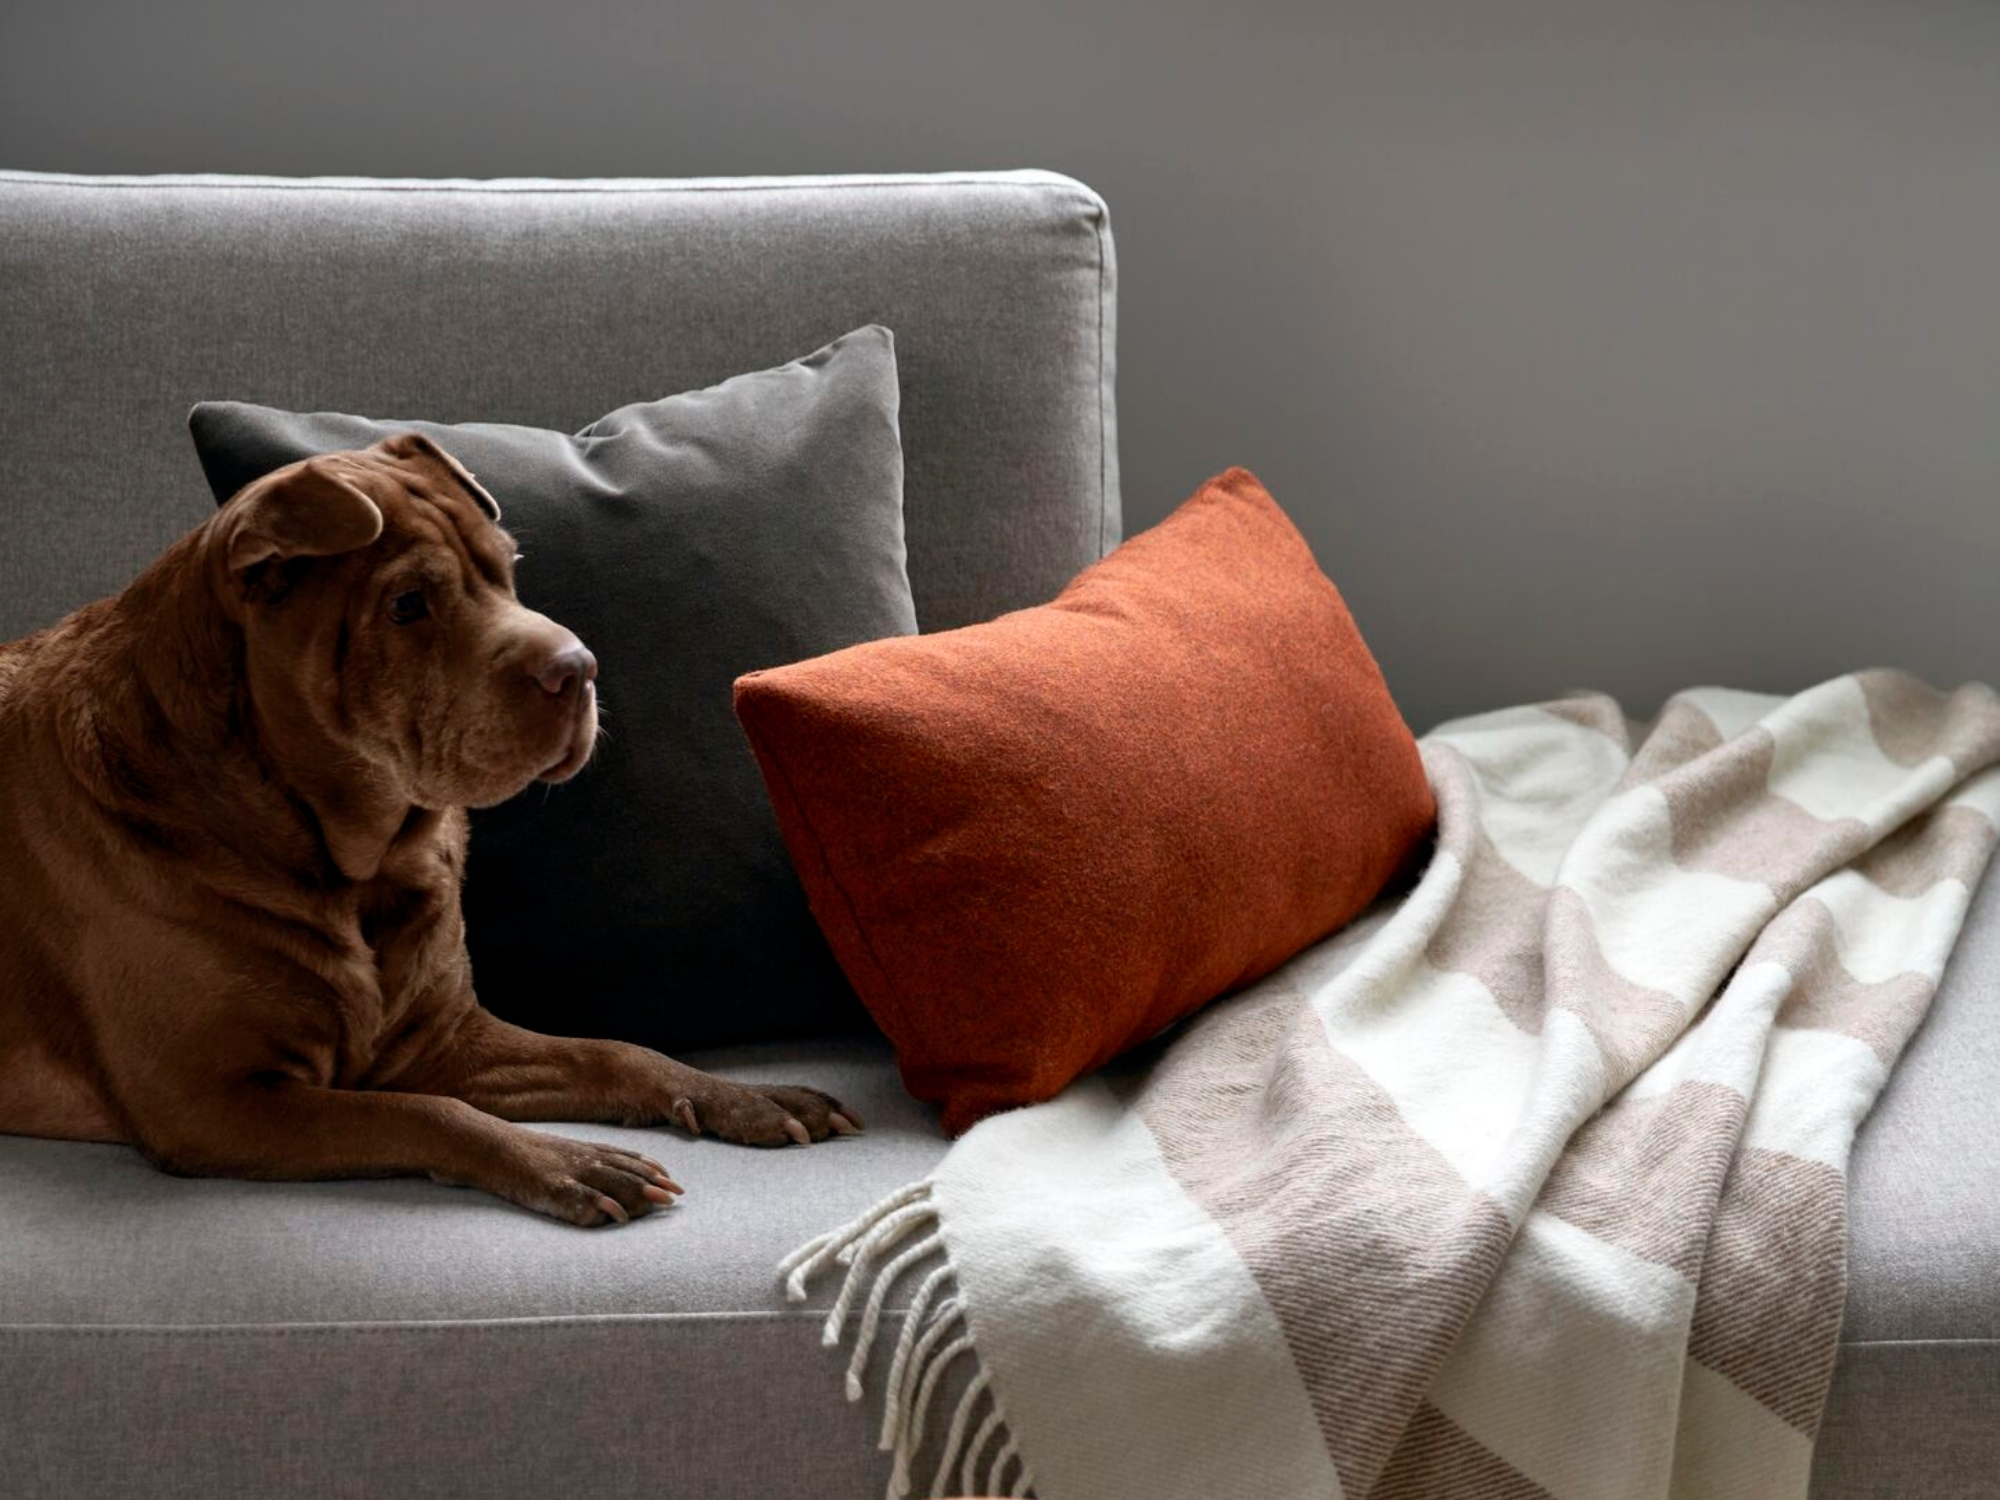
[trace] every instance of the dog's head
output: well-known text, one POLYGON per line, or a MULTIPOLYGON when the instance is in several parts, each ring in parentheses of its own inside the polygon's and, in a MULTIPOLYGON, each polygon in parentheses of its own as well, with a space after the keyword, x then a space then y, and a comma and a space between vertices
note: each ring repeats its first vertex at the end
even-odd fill
POLYGON ((311 458, 274 471, 233 496, 210 523, 212 570, 226 607, 242 627, 249 695, 264 748, 304 784, 317 784, 315 800, 433 808, 489 806, 537 781, 559 782, 575 774, 591 755, 597 731, 596 661, 572 632, 520 604, 514 590, 515 545, 499 524, 499 506, 465 469, 426 436, 406 432, 365 450, 311 458))

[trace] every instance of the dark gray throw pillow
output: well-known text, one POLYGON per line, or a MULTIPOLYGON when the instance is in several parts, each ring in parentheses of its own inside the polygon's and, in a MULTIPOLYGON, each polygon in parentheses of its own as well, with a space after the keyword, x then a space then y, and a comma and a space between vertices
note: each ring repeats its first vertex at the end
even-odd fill
POLYGON ((473 814, 464 906, 476 991, 494 1013, 544 1033, 619 1037, 669 1049, 863 1028, 869 1024, 811 916, 731 704, 737 676, 917 628, 905 566, 897 370, 890 331, 868 326, 795 363, 609 414, 573 436, 526 427, 298 414, 234 402, 202 402, 188 419, 202 465, 218 503, 273 468, 321 452, 364 447, 400 430, 424 431, 466 465, 495 497, 523 555, 516 580, 521 600, 576 632, 599 659, 605 733, 592 766, 562 787, 533 786, 509 803, 473 814))

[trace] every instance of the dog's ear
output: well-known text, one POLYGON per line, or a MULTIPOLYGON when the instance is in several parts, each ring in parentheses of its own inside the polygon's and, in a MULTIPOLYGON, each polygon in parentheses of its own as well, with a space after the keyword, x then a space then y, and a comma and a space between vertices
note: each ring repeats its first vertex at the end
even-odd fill
POLYGON ((228 570, 239 578, 250 569, 275 559, 333 555, 366 547, 380 536, 385 522, 380 508, 334 462, 320 456, 281 468, 243 488, 222 510, 221 539, 228 570))
POLYGON ((459 461, 427 435, 416 431, 405 431, 384 440, 377 446, 383 453, 398 460, 429 459, 442 466, 469 494, 482 511, 496 523, 501 517, 500 507, 494 498, 459 461))

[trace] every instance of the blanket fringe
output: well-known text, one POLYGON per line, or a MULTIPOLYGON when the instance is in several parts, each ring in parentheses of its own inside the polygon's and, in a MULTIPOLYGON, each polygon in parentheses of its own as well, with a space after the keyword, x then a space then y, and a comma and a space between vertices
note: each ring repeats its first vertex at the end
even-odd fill
POLYGON ((894 1193, 848 1223, 815 1238, 788 1255, 778 1268, 789 1301, 805 1301, 812 1279, 833 1266, 846 1268, 822 1330, 822 1345, 835 1348, 845 1334, 857 1301, 862 1302, 843 1389, 849 1402, 862 1399, 867 1368, 893 1287, 908 1272, 934 1261, 910 1298, 884 1380, 884 1409, 877 1447, 894 1456, 885 1500, 902 1500, 911 1493, 912 1475, 950 1366, 970 1353, 976 1368, 952 1408, 926 1497, 945 1494, 955 1475, 957 1492, 997 1495, 1010 1467, 1016 1471, 1009 1496, 1030 1496, 1034 1482, 976 1350, 963 1305, 951 1287, 952 1269, 928 1183, 917 1183, 894 1193), (979 1459, 998 1436, 1001 1440, 978 1485, 979 1459))
POLYGON ((1000 1425, 1001 1417, 996 1403, 991 1409, 965 1448, 963 1463, 959 1471, 957 1490, 964 1495, 975 1494, 978 1457, 1000 1425))
MULTIPOLYGON (((1000 1487, 1009 1466, 1019 1456, 1016 1441, 1009 1435, 989 1470, 985 1481, 981 1488, 989 1496, 1000 1495, 1000 1487)), ((1009 1493, 1021 1493, 1017 1490, 1009 1493)))

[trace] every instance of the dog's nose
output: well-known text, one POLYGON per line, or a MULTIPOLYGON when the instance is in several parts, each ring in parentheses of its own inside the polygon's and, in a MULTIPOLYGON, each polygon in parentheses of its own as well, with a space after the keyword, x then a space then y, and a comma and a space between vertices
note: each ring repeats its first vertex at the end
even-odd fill
POLYGON ((598 671, 597 663, 592 653, 579 642, 573 642, 551 656, 536 677, 540 687, 553 696, 561 696, 570 690, 574 683, 595 681, 598 671))

